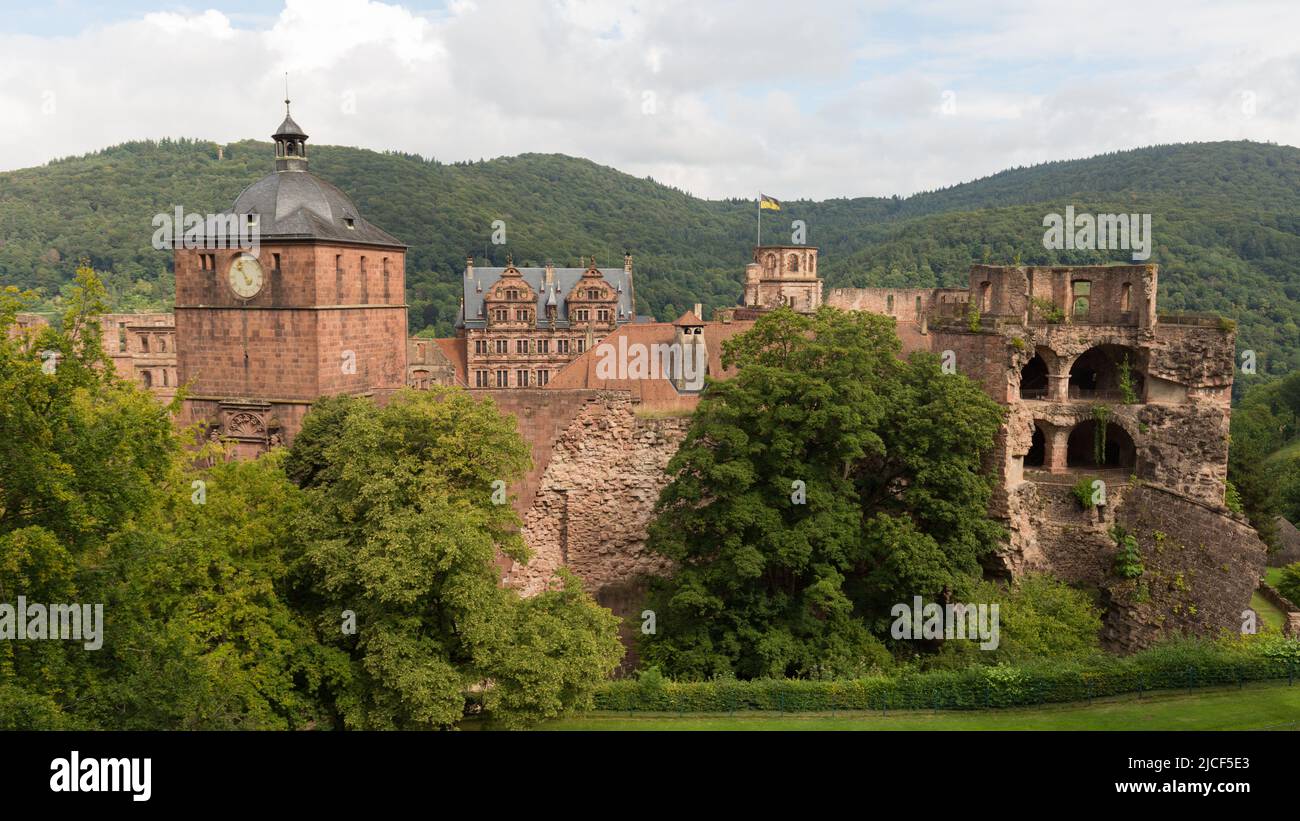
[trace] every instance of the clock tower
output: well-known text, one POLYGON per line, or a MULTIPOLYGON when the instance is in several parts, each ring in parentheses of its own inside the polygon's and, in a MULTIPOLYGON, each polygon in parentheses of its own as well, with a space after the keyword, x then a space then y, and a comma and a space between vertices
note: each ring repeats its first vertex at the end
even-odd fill
POLYGON ((230 211, 207 223, 209 233, 200 244, 178 241, 174 250, 176 342, 179 383, 189 387, 181 422, 200 423, 208 436, 233 442, 239 456, 254 456, 272 445, 291 442, 312 402, 323 395, 348 394, 384 398, 405 384, 407 319, 404 278, 404 244, 364 219, 344 192, 308 171, 307 136, 287 112, 275 135, 275 171, 244 189, 230 211), (211 225, 239 225, 242 247, 215 239, 211 225))

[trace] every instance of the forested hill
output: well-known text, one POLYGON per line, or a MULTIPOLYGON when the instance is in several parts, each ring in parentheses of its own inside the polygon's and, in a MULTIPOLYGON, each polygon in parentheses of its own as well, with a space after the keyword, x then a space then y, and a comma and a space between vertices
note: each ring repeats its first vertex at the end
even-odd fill
MULTIPOLYGON (((1127 252, 1048 251, 1042 246, 1043 216, 1073 204, 1079 213, 1151 212, 1156 242, 1150 261, 1161 265, 1161 310, 1214 310, 1239 321, 1240 347, 1256 349, 1266 370, 1281 373, 1300 367, 1300 149, 1244 141, 1162 146, 1013 169, 976 181, 908 197, 786 201, 784 211, 764 216, 764 238, 788 242, 791 219, 806 221, 809 243, 822 247, 821 273, 828 285, 960 285, 971 262, 1075 263, 1125 260, 1127 252)), ((350 193, 366 217, 409 244, 408 283, 412 332, 427 328, 448 334, 458 305, 459 279, 467 252, 501 265, 509 252, 518 263, 576 264, 579 256, 595 254, 600 263, 617 265, 625 248, 636 255, 638 307, 668 320, 696 301, 713 307, 735 304, 756 232, 753 200, 701 200, 681 191, 568 156, 532 154, 473 163, 444 164, 416 156, 328 146, 311 147, 312 170, 350 193), (494 220, 506 222, 506 245, 490 244, 494 220)), ((152 216, 182 206, 188 211, 211 212, 227 209, 241 189, 272 169, 272 145, 249 140, 225 146, 221 160, 214 142, 169 141, 133 143, 0 175, 0 283, 43 289, 49 309, 83 256, 108 275, 115 308, 167 307, 172 291, 169 255, 151 248, 152 216)))

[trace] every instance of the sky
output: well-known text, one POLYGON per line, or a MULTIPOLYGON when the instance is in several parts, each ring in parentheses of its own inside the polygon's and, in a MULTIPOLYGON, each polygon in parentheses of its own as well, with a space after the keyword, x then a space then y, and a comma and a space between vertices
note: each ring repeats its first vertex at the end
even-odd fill
POLYGON ((268 138, 282 118, 286 71, 295 119, 316 143, 410 152, 448 162, 536 152, 576 155, 706 197, 752 197, 760 191, 781 199, 905 195, 974 179, 1012 167, 1163 143, 1247 139, 1300 146, 1300 1, 1204 2, 1193 0, 980 3, 967 0, 650 0, 418 0, 304 0, 174 3, 167 0, 0 0, 0 171, 26 167, 136 139, 191 137, 224 142, 268 138))

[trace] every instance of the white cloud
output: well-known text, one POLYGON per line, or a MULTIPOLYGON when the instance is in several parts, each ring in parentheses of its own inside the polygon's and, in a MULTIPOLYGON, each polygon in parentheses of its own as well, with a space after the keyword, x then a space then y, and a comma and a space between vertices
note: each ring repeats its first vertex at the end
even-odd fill
POLYGON ((187 135, 223 141, 267 136, 279 121, 284 72, 289 71, 295 117, 317 142, 417 152, 449 161, 534 151, 577 155, 706 196, 749 196, 760 189, 785 198, 903 193, 955 183, 1017 165, 1164 142, 1246 138, 1300 144, 1300 10, 1291 3, 1099 2, 1070 7, 1014 1, 974 11, 966 2, 868 3, 843 0, 793 4, 779 0, 557 0, 455 0, 435 16, 377 0, 287 0, 277 18, 237 18, 212 10, 195 13, 164 11, 55 38, 0 34, 0 168, 22 167, 132 139, 187 135))

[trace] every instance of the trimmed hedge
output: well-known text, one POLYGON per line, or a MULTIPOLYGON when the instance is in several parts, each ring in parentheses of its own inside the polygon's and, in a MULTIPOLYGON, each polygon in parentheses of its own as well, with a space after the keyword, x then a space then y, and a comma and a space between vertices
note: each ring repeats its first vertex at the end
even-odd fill
POLYGON ((848 680, 828 681, 786 679, 722 680, 699 682, 671 682, 654 676, 606 682, 594 694, 595 709, 609 711, 690 712, 695 713, 746 710, 809 712, 844 710, 933 709, 968 710, 1078 701, 1135 692, 1243 684, 1247 682, 1286 679, 1293 684, 1300 673, 1295 650, 1261 644, 1235 651, 1205 649, 1177 652, 1158 651, 1124 658, 1100 657, 1083 662, 1046 661, 1024 666, 976 666, 957 671, 940 670, 848 680))

